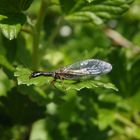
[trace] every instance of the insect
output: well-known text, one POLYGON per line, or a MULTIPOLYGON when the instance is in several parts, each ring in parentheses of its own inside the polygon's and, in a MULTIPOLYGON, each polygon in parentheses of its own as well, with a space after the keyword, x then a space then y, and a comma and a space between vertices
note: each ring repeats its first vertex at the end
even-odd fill
POLYGON ((88 79, 94 76, 108 73, 109 72, 112 70, 112 65, 109 63, 101 60, 95 59, 86 59, 88 60, 79 61, 75 63, 61 68, 52 72, 50 72, 36 71, 31 73, 30 78, 34 78, 39 76, 43 76, 52 77, 54 78, 54 81, 58 79, 63 80, 73 80, 84 79, 88 79))

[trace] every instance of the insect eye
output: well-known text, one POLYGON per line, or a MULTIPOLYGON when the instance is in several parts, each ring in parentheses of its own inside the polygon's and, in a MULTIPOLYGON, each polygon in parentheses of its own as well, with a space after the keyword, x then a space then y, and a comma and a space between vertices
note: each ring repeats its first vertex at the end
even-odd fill
POLYGON ((29 75, 29 79, 36 77, 40 75, 40 72, 32 72, 30 76, 29 75))

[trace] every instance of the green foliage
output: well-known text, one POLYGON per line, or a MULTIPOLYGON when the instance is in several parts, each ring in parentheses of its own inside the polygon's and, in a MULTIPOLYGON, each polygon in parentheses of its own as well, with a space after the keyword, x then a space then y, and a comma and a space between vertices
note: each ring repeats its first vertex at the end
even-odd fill
POLYGON ((24 10, 28 9, 33 0, 27 0, 29 1, 25 0, 1 0, 0 7, 0 13, 5 13, 3 14, 7 13, 11 13, 9 14, 15 13, 19 13, 24 10))
POLYGON ((139 79, 140 71, 140 31, 139 27, 140 19, 139 17, 140 1, 136 0, 131 6, 132 0, 43 0, 37 1, 29 0, 0 0, 0 28, 1 32, 0 37, 0 123, 0 139, 5 140, 13 139, 16 140, 33 140, 37 139, 42 140, 93 140, 129 140, 140 139, 140 77, 139 79), (95 58, 107 61, 112 64, 113 68, 109 74, 93 77, 95 78, 80 81, 64 80, 58 80, 53 84, 53 77, 43 77, 30 78, 31 73, 35 70, 44 71, 54 71, 64 66, 80 60, 88 59, 95 58))
POLYGON ((33 0, 27 0, 29 1, 25 0, 1 0, 0 3, 0 29, 5 37, 11 40, 17 37, 17 36, 20 31, 23 24, 25 23, 26 19, 25 15, 24 15, 21 13, 22 11, 27 9, 29 7, 33 0))
MULTIPOLYGON (((55 87, 62 88, 64 90, 69 90, 71 89, 76 90, 80 90, 84 88, 89 88, 87 89, 95 88, 99 87, 99 88, 103 87, 107 89, 112 89, 118 91, 118 90, 113 84, 109 83, 105 83, 91 79, 92 80, 76 81, 78 82, 70 81, 66 81, 60 80, 58 83, 57 80, 54 84, 55 87)), ((32 72, 29 70, 21 67, 17 67, 16 71, 14 75, 17 77, 18 83, 19 85, 24 84, 28 85, 28 86, 33 84, 37 86, 40 86, 44 84, 50 84, 51 86, 51 81, 52 81, 54 80, 49 78, 47 79, 46 77, 42 77, 32 78, 30 80, 30 76, 32 72)))
POLYGON ((2 32, 5 37, 11 40, 17 37, 17 36, 20 31, 23 24, 24 22, 25 24, 25 19, 26 19, 24 15, 22 14, 13 14, 15 15, 11 15, 3 16, 0 20, 0 28, 2 32))
POLYGON ((65 18, 66 20, 79 21, 83 21, 90 22, 94 24, 99 25, 103 23, 104 19, 109 19, 114 18, 121 14, 127 10, 128 10, 129 6, 133 1, 134 0, 113 0, 107 0, 103 1, 97 0, 85 1, 81 0, 75 1, 76 0, 70 1, 66 1, 60 0, 61 6, 63 7, 61 7, 64 12, 68 13, 65 18))

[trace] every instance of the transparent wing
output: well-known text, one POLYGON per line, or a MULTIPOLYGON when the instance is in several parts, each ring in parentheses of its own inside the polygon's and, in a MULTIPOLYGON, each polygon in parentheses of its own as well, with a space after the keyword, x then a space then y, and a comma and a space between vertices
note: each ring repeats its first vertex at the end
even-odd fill
POLYGON ((83 77, 90 77, 96 75, 105 74, 111 71, 112 69, 112 65, 109 63, 101 60, 95 59, 88 59, 86 60, 77 62, 71 65, 64 67, 63 68, 59 70, 59 72, 64 73, 66 79, 71 79, 83 77))

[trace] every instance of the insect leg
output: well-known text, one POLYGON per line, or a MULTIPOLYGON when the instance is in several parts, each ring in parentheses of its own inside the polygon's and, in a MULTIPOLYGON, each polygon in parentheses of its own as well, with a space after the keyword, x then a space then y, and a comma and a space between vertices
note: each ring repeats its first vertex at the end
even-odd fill
POLYGON ((56 80, 56 78, 54 78, 50 83, 52 86, 56 88, 55 84, 56 80))

